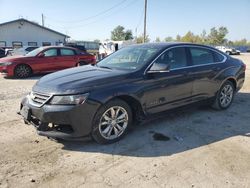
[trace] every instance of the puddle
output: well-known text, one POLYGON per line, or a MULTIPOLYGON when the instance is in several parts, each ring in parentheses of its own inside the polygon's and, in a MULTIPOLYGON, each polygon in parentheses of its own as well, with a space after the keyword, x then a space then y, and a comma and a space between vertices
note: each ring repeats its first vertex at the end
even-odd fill
POLYGON ((169 137, 163 134, 159 133, 153 133, 153 139, 157 141, 168 141, 171 139, 169 137))

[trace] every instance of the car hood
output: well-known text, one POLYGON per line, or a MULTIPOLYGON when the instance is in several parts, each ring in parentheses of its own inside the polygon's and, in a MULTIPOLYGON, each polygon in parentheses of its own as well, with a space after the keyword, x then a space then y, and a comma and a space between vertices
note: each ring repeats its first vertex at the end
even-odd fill
POLYGON ((95 66, 88 65, 74 68, 72 68, 50 74, 43 77, 33 86, 33 91, 42 93, 57 94, 70 94, 83 93, 88 92, 99 87, 107 86, 111 84, 121 83, 121 80, 129 75, 128 71, 116 70, 112 70, 104 68, 100 68, 95 66))

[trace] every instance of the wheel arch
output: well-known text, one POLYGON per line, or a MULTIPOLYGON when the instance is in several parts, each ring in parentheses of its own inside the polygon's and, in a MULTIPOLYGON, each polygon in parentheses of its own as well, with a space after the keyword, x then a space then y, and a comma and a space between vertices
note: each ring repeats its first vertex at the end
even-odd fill
POLYGON ((14 69, 14 74, 16 69, 18 66, 24 65, 30 68, 30 69, 33 74, 33 69, 32 68, 29 64, 23 63, 19 63, 21 64, 17 64, 15 65, 13 71, 14 69))
POLYGON ((237 88, 237 82, 235 78, 231 77, 229 78, 228 78, 222 83, 225 83, 227 81, 233 82, 232 83, 234 86, 235 91, 237 88))
POLYGON ((101 106, 113 100, 118 99, 119 99, 127 103, 131 109, 133 117, 133 120, 139 121, 143 119, 144 119, 145 114, 146 114, 139 100, 140 99, 135 99, 137 98, 130 95, 124 94, 120 95, 117 95, 113 97, 108 99, 109 100, 105 100, 105 102, 103 102, 101 106))
POLYGON ((119 95, 121 96, 116 96, 116 98, 120 99, 126 102, 131 108, 134 119, 139 121, 140 120, 142 119, 145 114, 145 113, 141 104, 138 99, 135 98, 129 95, 119 95))

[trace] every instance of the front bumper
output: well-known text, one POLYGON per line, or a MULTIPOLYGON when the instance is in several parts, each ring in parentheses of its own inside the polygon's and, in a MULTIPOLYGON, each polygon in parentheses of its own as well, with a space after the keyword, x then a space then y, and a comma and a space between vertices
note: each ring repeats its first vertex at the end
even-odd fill
POLYGON ((13 67, 11 66, 0 66, 0 74, 5 76, 10 77, 14 75, 13 67))
POLYGON ((65 140, 81 139, 90 135, 92 128, 92 123, 96 112, 100 106, 100 103, 89 100, 85 101, 85 103, 81 105, 52 105, 46 104, 41 107, 37 107, 33 105, 31 99, 27 95, 22 101, 20 106, 20 110, 22 117, 23 115, 25 123, 31 124, 35 126, 39 135, 54 138, 67 139, 65 140))

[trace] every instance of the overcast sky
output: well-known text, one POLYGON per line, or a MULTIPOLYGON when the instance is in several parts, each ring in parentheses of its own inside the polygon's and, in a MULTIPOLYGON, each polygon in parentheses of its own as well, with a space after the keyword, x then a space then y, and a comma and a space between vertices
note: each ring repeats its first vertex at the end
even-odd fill
MULTIPOLYGON (((137 36, 143 32, 143 14, 144 0, 0 0, 0 23, 13 20, 22 17, 32 21, 35 21, 41 24, 41 14, 43 13, 45 17, 45 26, 71 36, 70 38, 84 40, 105 39, 110 38, 110 31, 118 25, 122 25, 127 29, 131 29, 135 36, 137 27, 137 36)), ((238 40, 244 38, 250 40, 250 0, 148 0, 148 21, 147 23, 149 38, 154 41, 157 36, 163 39, 168 36, 174 37, 178 34, 183 35, 190 30, 199 35, 203 29, 209 31, 211 27, 226 26, 229 31, 227 38, 231 40, 238 40)))

